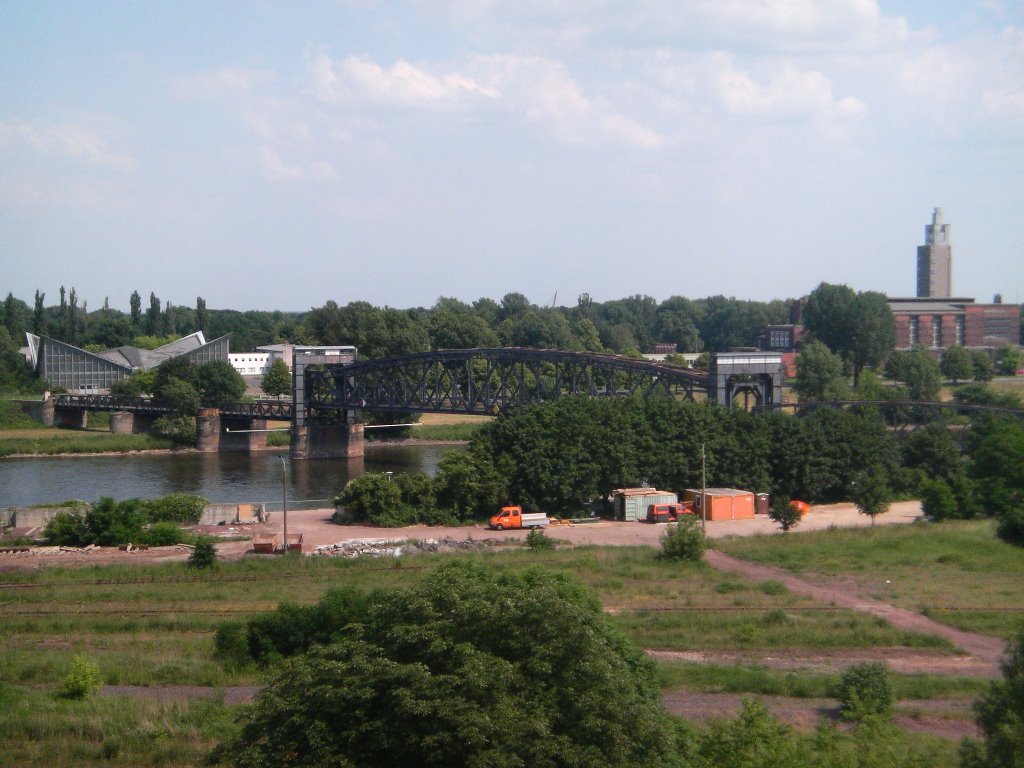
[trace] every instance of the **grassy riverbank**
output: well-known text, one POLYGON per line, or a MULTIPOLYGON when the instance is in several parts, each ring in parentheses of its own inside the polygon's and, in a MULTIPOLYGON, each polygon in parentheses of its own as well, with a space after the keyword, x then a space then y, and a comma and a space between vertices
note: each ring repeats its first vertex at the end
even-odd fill
POLYGON ((135 451, 166 450, 174 447, 172 441, 148 435, 119 435, 99 430, 80 430, 40 427, 27 429, 0 430, 0 457, 19 455, 50 455, 104 453, 123 453, 135 451))

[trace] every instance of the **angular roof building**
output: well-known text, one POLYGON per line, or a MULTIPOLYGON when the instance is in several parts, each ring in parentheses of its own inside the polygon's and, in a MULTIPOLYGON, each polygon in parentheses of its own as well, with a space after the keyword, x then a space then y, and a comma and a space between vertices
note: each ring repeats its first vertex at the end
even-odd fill
POLYGON ((55 386, 77 393, 92 393, 109 389, 116 381, 126 378, 136 372, 155 368, 168 359, 184 356, 197 365, 214 360, 228 361, 230 333, 207 343, 201 330, 153 350, 125 346, 93 353, 49 337, 26 333, 30 361, 38 375, 55 386))

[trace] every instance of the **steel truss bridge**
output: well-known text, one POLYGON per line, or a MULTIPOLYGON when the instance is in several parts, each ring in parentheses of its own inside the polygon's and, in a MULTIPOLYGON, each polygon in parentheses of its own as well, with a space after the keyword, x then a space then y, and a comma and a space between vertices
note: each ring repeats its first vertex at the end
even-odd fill
MULTIPOLYGON (((150 416, 160 416, 169 414, 172 410, 167 404, 148 398, 107 395, 84 395, 58 394, 53 397, 55 408, 67 411, 103 411, 110 412, 121 411, 150 416)), ((223 416, 256 419, 279 420, 292 420, 294 415, 294 406, 291 400, 258 400, 251 403, 229 403, 221 406, 220 411, 223 416)))
POLYGON ((306 371, 306 405, 313 418, 341 411, 422 412, 444 412, 494 415, 507 408, 545 401, 573 393, 595 397, 664 396, 693 401, 698 393, 707 397, 712 383, 707 373, 695 372, 660 363, 601 354, 518 348, 496 348, 492 349, 444 350, 378 359, 306 371))

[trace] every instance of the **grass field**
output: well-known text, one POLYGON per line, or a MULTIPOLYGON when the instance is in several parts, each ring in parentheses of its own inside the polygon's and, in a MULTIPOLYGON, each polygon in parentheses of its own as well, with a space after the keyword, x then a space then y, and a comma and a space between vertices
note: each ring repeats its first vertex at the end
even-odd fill
MULTIPOLYGON (((216 700, 186 703, 100 697, 81 702, 62 698, 58 692, 76 654, 97 664, 106 684, 226 686, 258 684, 264 674, 255 669, 227 670, 213 659, 212 635, 221 622, 272 609, 282 600, 311 604, 328 588, 346 585, 363 589, 413 583, 450 555, 393 561, 305 558, 253 559, 221 564, 216 573, 198 575, 179 564, 159 566, 120 566, 4 572, 0 589, 0 616, 5 652, 0 658, 0 706, 9 714, 0 725, 0 764, 97 765, 115 759, 132 764, 194 765, 212 742, 231 730, 231 709, 216 700)), ((584 548, 541 553, 524 549, 471 555, 512 571, 539 564, 574 575, 595 590, 615 621, 642 647, 689 649, 888 647, 906 645, 953 651, 944 640, 896 631, 882 621, 822 605, 788 592, 778 583, 749 585, 700 564, 679 564, 656 559, 649 548, 584 548)), ((835 684, 832 675, 663 663, 662 677, 665 688, 821 695, 835 684)), ((974 695, 977 682, 907 681, 898 690, 939 695, 974 695)))
POLYGON ((994 522, 986 520, 889 526, 858 530, 833 530, 786 536, 718 540, 714 546, 731 555, 779 567, 812 578, 853 577, 864 592, 881 600, 922 613, 938 621, 963 629, 1008 638, 1024 623, 1024 549, 1004 543, 994 536, 994 522))
MULTIPOLYGON (((78 702, 60 697, 59 690, 76 654, 98 664, 104 683, 149 686, 184 685, 222 687, 259 684, 265 673, 255 669, 226 669, 213 659, 213 633, 222 622, 273 609, 280 601, 313 604, 327 588, 349 586, 363 590, 417 582, 447 557, 473 557, 512 571, 538 565, 573 575, 593 589, 614 622, 642 647, 669 650, 733 651, 772 649, 778 654, 853 649, 923 648, 942 654, 955 652, 944 639, 898 631, 882 620, 819 603, 789 592, 778 582, 751 584, 703 565, 659 560, 651 549, 583 547, 542 553, 521 549, 387 561, 289 557, 222 563, 214 574, 197 574, 180 564, 7 571, 0 576, 0 619, 5 652, 0 658, 0 707, 8 716, 0 719, 0 765, 41 764, 57 766, 110 764, 111 760, 132 764, 190 765, 200 762, 207 748, 232 730, 232 708, 219 700, 183 702, 101 697, 78 702)), ((878 588, 879 597, 935 610, 957 595, 974 615, 1003 617, 987 623, 1005 632, 1024 606, 1024 599, 1010 587, 1020 587, 1022 553, 997 543, 987 522, 932 526, 901 526, 725 541, 721 547, 730 553, 825 577, 849 575, 878 588)), ((745 665, 658 662, 663 689, 819 698, 834 693, 837 674, 803 669, 788 671, 745 665)), ((900 698, 974 698, 985 686, 979 679, 893 674, 892 685, 900 698)), ((964 617, 962 611, 936 618, 964 617)))

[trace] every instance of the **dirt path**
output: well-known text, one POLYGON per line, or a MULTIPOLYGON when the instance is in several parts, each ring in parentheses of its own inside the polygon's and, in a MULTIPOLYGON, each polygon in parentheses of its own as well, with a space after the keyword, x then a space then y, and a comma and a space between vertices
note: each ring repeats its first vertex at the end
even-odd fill
MULTIPOLYGON (((839 706, 837 701, 830 699, 808 699, 768 696, 753 696, 741 694, 703 693, 676 691, 663 694, 663 701, 667 710, 695 723, 717 718, 734 718, 739 712, 743 698, 754 698, 761 702, 774 717, 800 730, 812 730, 822 718, 839 723, 839 706)), ((895 724, 906 731, 924 733, 958 741, 965 736, 978 737, 979 732, 972 718, 970 701, 947 699, 907 700, 899 702, 893 720, 895 724)))
POLYGON ((695 664, 737 666, 754 666, 780 670, 805 670, 823 673, 841 672, 855 664, 882 661, 894 672, 902 674, 927 674, 939 676, 993 678, 991 664, 972 656, 952 655, 937 651, 925 651, 913 649, 885 647, 873 648, 833 649, 826 651, 805 651, 797 649, 781 649, 773 652, 757 651, 681 651, 646 649, 647 656, 660 660, 695 664))
POLYGON ((884 619, 897 628, 912 632, 938 635, 947 639, 972 657, 969 665, 976 671, 963 673, 995 678, 1000 676, 999 663, 1005 651, 1005 640, 998 638, 959 630, 928 618, 918 613, 863 596, 850 586, 838 583, 815 584, 796 577, 782 569, 734 558, 716 550, 707 550, 704 560, 714 567, 756 581, 778 581, 792 591, 826 603, 867 613, 884 619))

